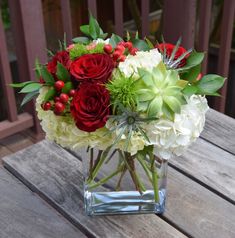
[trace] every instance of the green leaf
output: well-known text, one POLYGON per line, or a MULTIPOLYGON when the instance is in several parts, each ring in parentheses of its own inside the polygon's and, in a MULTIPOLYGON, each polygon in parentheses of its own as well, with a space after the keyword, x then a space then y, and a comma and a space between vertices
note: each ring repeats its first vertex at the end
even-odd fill
POLYGON ((71 89, 73 89, 73 85, 72 82, 69 81, 68 83, 67 81, 62 89, 62 92, 68 94, 71 89))
POLYGON ((34 91, 27 94, 26 95, 23 100, 22 99, 21 106, 22 106, 29 102, 31 100, 36 96, 39 94, 39 90, 35 91, 34 91))
POLYGON ((193 67, 197 66, 197 65, 201 64, 204 58, 204 54, 203 52, 199 52, 193 51, 187 59, 186 64, 184 67, 178 69, 178 71, 187 71, 193 67))
POLYGON ((196 80, 198 76, 201 71, 201 66, 200 64, 192 68, 188 71, 186 73, 182 74, 181 78, 182 78, 190 82, 192 82, 196 81, 196 80))
POLYGON ((38 79, 41 77, 41 66, 37 57, 35 60, 35 72, 38 79))
POLYGON ((61 63, 57 62, 57 69, 56 74, 58 78, 59 79, 65 82, 69 80, 70 79, 70 75, 68 71, 61 63))
POLYGON ((133 41, 132 39, 132 42, 134 46, 135 47, 142 51, 147 51, 151 49, 147 43, 143 40, 138 39, 134 39, 133 41))
POLYGON ((176 84, 178 86, 182 88, 185 88, 188 83, 188 81, 184 80, 178 80, 176 84))
POLYGON ((75 37, 77 38, 73 38, 72 41, 74 43, 88 44, 90 41, 88 37, 75 37))
POLYGON ((52 89, 49 89, 45 96, 43 101, 46 102, 50 100, 55 97, 56 93, 56 89, 54 88, 50 88, 52 89))
POLYGON ((89 17, 89 33, 90 35, 94 40, 98 38, 100 34, 100 29, 99 25, 97 21, 92 15, 90 12, 89 17))
POLYGON ((88 36, 90 36, 89 25, 84 25, 80 26, 80 28, 81 32, 88 36))
POLYGON ((39 90, 42 86, 42 84, 34 82, 33 82, 29 84, 28 84, 22 88, 20 92, 18 93, 27 93, 39 90))
POLYGON ((150 49, 153 49, 154 47, 153 43, 146 37, 145 36, 145 41, 146 41, 150 49))
POLYGON ((213 94, 222 87, 225 81, 225 78, 215 74, 209 74, 204 76, 203 75, 202 79, 197 82, 198 91, 197 93, 201 94, 205 94, 205 95, 209 94, 213 94))
POLYGON ((13 83, 8 85, 12 87, 15 88, 22 88, 28 84, 32 83, 32 81, 25 81, 27 82, 17 83, 13 83))
POLYGON ((104 34, 100 34, 99 37, 99 38, 104 39, 108 36, 108 33, 102 33, 104 34))
POLYGON ((52 75, 50 74, 45 66, 44 65, 41 69, 41 74, 43 79, 46 83, 46 84, 51 86, 54 85, 55 80, 54 79, 52 75))
POLYGON ((194 85, 188 85, 182 90, 184 91, 182 91, 184 95, 190 96, 197 93, 198 89, 198 87, 194 85))
POLYGON ((110 39, 109 44, 111 44, 113 48, 117 46, 116 45, 120 42, 124 40, 119 36, 115 34, 112 34, 111 38, 110 39))

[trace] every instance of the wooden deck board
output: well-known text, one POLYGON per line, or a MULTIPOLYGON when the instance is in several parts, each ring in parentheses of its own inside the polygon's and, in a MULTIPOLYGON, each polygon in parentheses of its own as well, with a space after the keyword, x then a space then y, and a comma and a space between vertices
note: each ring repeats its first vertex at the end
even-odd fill
POLYGON ((97 237, 133 237, 137 238, 148 237, 185 237, 185 236, 159 217, 154 215, 119 216, 105 216, 93 218, 86 216, 84 212, 83 201, 83 181, 81 173, 81 162, 69 153, 56 145, 44 141, 17 153, 3 160, 6 167, 13 173, 29 186, 32 190, 37 192, 79 228, 83 229, 92 236, 97 237))
POLYGON ((87 237, 84 235, 77 229, 71 224, 62 217, 53 209, 49 207, 46 203, 33 193, 11 174, 4 169, 0 167, 0 237, 3 238, 65 238, 83 238, 87 237))
MULTIPOLYGON (((81 162, 63 149, 53 144, 43 141, 23 151, 17 153, 8 158, 4 159, 5 166, 22 179, 26 184, 49 200, 51 204, 61 211, 71 220, 92 234, 98 237, 109 237, 111 231, 113 236, 132 237, 157 237, 158 235, 167 234, 166 238, 176 235, 176 237, 184 236, 178 231, 162 220, 158 216, 150 215, 128 216, 124 219, 120 216, 92 218, 86 217, 83 211, 82 192, 81 162), (127 219, 131 224, 135 224, 136 229, 130 228, 125 219, 127 219), (119 229, 120 225, 123 229, 119 229)), ((189 234, 190 236, 207 238, 216 236, 219 237, 235 237, 235 208, 233 205, 182 174, 170 168, 168 180, 168 193, 167 208, 163 218, 181 229, 185 234, 189 234)))

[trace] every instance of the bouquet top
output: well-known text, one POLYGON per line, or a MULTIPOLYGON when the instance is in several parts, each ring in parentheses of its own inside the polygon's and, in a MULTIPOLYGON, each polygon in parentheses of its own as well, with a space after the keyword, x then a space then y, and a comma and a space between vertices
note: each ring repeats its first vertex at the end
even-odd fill
POLYGON ((174 154, 180 154, 193 141, 199 136, 203 128, 208 107, 205 95, 218 96, 217 90, 224 84, 224 78, 213 74, 202 76, 200 72, 204 53, 200 53, 193 50, 187 50, 180 46, 180 41, 175 45, 164 43, 154 45, 146 38, 142 40, 138 38, 138 34, 132 38, 128 33, 125 41, 114 33, 110 38, 104 33, 95 19, 91 15, 89 25, 81 26, 81 30, 86 36, 73 39, 74 43, 68 46, 64 45, 59 51, 52 55, 51 59, 47 64, 43 65, 36 61, 36 72, 39 82, 27 82, 11 85, 15 87, 22 87, 20 93, 27 93, 22 103, 26 103, 37 95, 36 108, 43 128, 48 138, 64 146, 75 149, 84 146, 96 147, 102 150, 109 148, 117 148, 135 154, 154 144, 158 156, 167 159, 174 154))

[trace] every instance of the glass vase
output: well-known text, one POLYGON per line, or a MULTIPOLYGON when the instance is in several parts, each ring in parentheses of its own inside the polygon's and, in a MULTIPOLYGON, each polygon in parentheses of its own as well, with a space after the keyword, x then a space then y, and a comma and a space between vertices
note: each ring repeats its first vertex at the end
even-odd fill
POLYGON ((165 208, 166 192, 167 166, 167 160, 161 159, 154 155, 153 149, 151 153, 140 152, 135 155, 116 149, 108 149, 103 151, 91 148, 80 150, 78 153, 82 159, 84 180, 84 194, 85 210, 87 214, 92 216, 99 215, 124 214, 130 214, 153 213, 159 214, 163 213, 165 208))

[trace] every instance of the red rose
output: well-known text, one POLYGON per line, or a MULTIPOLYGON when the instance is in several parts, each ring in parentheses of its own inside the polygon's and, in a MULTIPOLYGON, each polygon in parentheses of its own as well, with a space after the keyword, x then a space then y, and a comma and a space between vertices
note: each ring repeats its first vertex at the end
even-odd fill
MULTIPOLYGON (((171 55, 175 46, 175 45, 167 43, 162 43, 155 46, 157 47, 155 48, 160 49, 158 50, 162 53, 163 53, 165 49, 167 57, 169 58, 171 55)), ((175 53, 174 60, 177 60, 180 56, 186 52, 186 49, 182 48, 184 47, 179 46, 177 52, 175 53)), ((186 60, 189 55, 189 54, 185 56, 180 62, 180 63, 177 68, 183 67, 186 63, 186 60)))
POLYGON ((64 50, 64 51, 57 52, 53 57, 51 61, 49 63, 48 61, 47 67, 48 71, 53 74, 56 74, 57 66, 57 62, 61 63, 63 65, 68 69, 70 68, 71 61, 69 55, 69 53, 68 52, 64 50))
POLYGON ((76 92, 71 103, 70 108, 71 113, 76 123, 76 126, 81 130, 88 132, 92 132, 99 128, 104 127, 108 118, 109 112, 110 96, 108 90, 102 85, 89 82, 83 82, 80 86, 76 92))
POLYGON ((90 80, 99 82, 104 83, 108 81, 114 68, 114 64, 113 61, 109 55, 105 54, 97 53, 93 53, 95 54, 87 54, 83 55, 77 59, 72 63, 70 68, 70 72, 77 80, 82 81, 90 80))

